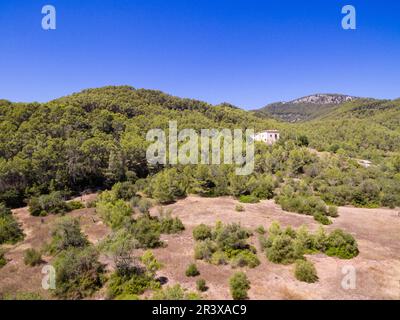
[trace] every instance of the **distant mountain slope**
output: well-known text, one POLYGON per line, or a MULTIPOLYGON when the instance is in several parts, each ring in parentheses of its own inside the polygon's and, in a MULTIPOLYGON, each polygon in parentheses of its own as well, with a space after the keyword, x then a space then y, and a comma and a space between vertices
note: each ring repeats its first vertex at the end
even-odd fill
POLYGON ((334 110, 344 103, 358 99, 358 98, 346 95, 334 94, 314 94, 288 102, 279 102, 270 104, 260 109, 252 111, 257 115, 261 117, 273 117, 288 122, 301 122, 311 120, 327 114, 334 110))

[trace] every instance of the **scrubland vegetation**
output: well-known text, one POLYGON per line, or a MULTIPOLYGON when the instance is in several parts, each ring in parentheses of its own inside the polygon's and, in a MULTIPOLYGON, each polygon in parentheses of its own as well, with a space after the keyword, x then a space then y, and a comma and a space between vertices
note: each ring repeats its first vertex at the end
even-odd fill
POLYGON ((194 250, 194 257, 217 265, 224 264, 230 264, 234 267, 239 267, 248 266, 253 268, 260 264, 256 254, 256 249, 248 244, 246 240, 248 239, 251 233, 237 224, 224 225, 220 222, 217 222, 216 226, 212 230, 209 226, 201 225, 197 226, 193 231, 193 236, 195 240, 198 240, 194 250))
MULTIPOLYGON (((315 120, 299 124, 289 124, 261 118, 227 104, 212 106, 204 102, 173 97, 157 91, 119 87, 106 87, 88 90, 44 104, 0 102, 0 244, 15 244, 24 239, 23 230, 8 208, 28 205, 30 213, 36 219, 52 214, 58 214, 49 243, 43 248, 28 249, 24 254, 24 263, 30 267, 40 264, 44 253, 49 254, 57 271, 56 289, 51 292, 56 298, 79 299, 90 297, 104 286, 108 299, 137 299, 147 290, 153 290, 152 299, 201 299, 200 293, 188 292, 181 285, 163 286, 156 273, 163 267, 150 249, 167 246, 161 239, 161 234, 179 234, 185 230, 183 222, 170 211, 161 209, 155 214, 150 214, 151 207, 172 203, 190 194, 206 197, 231 196, 243 203, 236 205, 237 216, 246 215, 248 206, 271 198, 285 210, 311 216, 322 225, 332 224, 338 216, 337 206, 350 205, 367 208, 400 206, 400 101, 361 100, 348 103, 315 120), (254 172, 248 176, 235 175, 235 165, 150 165, 146 160, 146 131, 155 128, 167 128, 170 119, 177 119, 179 129, 184 128, 253 128, 257 131, 272 128, 280 129, 281 139, 271 146, 256 142, 254 172), (65 200, 90 189, 100 191, 96 201, 89 204, 111 231, 99 244, 93 245, 81 229, 79 220, 69 217, 67 213, 84 207, 81 202, 65 200), (113 260, 112 271, 108 272, 100 261, 103 254, 113 260), (358 163, 359 158, 372 160, 372 165, 366 168, 358 163)), ((264 255, 271 263, 294 264, 294 277, 309 284, 318 280, 317 269, 303 256, 317 252, 343 259, 353 258, 359 254, 358 244, 352 235, 339 229, 328 232, 322 227, 312 234, 304 226, 296 230, 273 223, 267 232, 262 226, 256 229, 264 255)), ((217 222, 213 227, 201 224, 194 228, 194 258, 215 265, 229 265, 233 268, 254 268, 261 264, 256 249, 248 243, 252 233, 241 225, 217 222)), ((247 299, 250 283, 245 273, 236 271, 228 282, 233 299, 247 299)), ((196 264, 190 264, 185 273, 189 277, 199 276, 196 264)), ((205 280, 193 278, 199 292, 208 290, 205 280)), ((6 264, 4 250, 0 248, 0 268, 6 264)), ((21 298, 15 293, 13 299, 21 298)))
POLYGON ((353 236, 339 229, 337 229, 328 234, 321 226, 314 234, 309 232, 305 226, 295 230, 290 227, 282 229, 278 223, 274 221, 271 225, 268 231, 268 237, 262 236, 259 237, 261 246, 264 250, 268 259, 272 262, 276 263, 289 264, 294 262, 299 259, 304 259, 304 254, 311 253, 322 252, 330 256, 335 256, 342 259, 351 259, 359 254, 357 243, 353 236))

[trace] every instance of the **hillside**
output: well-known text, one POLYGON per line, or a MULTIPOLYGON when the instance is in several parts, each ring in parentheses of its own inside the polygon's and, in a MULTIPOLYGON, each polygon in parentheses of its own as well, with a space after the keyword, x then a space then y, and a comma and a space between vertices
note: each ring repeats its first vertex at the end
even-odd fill
MULTIPOLYGON (((337 103, 336 107, 319 118, 301 123, 288 123, 260 117, 227 103, 214 106, 201 101, 176 97, 157 91, 122 86, 89 89, 42 104, 0 101, 0 272, 5 275, 0 280, 0 299, 143 299, 184 299, 245 297, 248 291, 233 294, 230 277, 244 278, 236 273, 238 267, 246 271, 250 281, 249 298, 349 298, 393 298, 398 291, 392 283, 398 278, 399 224, 396 207, 400 207, 400 101, 356 100, 341 104, 339 97, 308 97, 297 100, 294 104, 337 103), (146 156, 149 144, 145 136, 149 129, 167 128, 170 120, 176 120, 179 129, 252 128, 258 131, 273 128, 280 130, 281 137, 273 146, 256 141, 252 171, 247 175, 237 175, 237 163, 211 164, 150 164, 146 156), (351 258, 360 275, 372 273, 379 283, 370 281, 351 293, 337 290, 337 272, 331 267, 345 265, 351 258), (56 289, 48 291, 42 289, 40 268, 46 263, 56 267, 56 289), (372 165, 366 168, 358 163, 359 158, 372 159, 372 165), (295 270, 307 267, 307 276, 295 270), (388 276, 383 270, 391 270, 388 276)), ((221 143, 220 152, 226 152, 221 143)))
POLYGON ((287 102, 278 102, 270 104, 260 109, 252 111, 257 115, 261 117, 273 117, 286 122, 296 123, 294 122, 302 122, 314 119, 323 116, 336 109, 343 103, 357 99, 357 98, 351 96, 335 94, 314 94, 287 102))
POLYGON ((147 131, 154 128, 167 128, 169 120, 177 120, 179 128, 192 128, 196 130, 204 128, 254 128, 258 130, 275 126, 276 121, 260 119, 249 113, 227 104, 213 106, 201 101, 179 98, 154 90, 136 89, 127 86, 90 89, 46 103, 12 103, 2 100, 0 104, 0 202, 4 201, 11 206, 22 205, 24 200, 37 193, 46 193, 50 188, 80 191, 85 189, 109 186, 127 176, 146 177, 152 169, 148 167, 145 157, 147 145, 145 137, 147 131))

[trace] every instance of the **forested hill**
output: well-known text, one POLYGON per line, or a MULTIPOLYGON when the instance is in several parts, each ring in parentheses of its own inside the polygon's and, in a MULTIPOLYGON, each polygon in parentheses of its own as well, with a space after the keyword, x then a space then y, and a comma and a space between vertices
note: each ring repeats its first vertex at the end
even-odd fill
POLYGON ((257 116, 226 103, 215 106, 200 101, 175 97, 159 91, 139 89, 125 86, 90 89, 45 103, 13 103, 0 99, 0 201, 11 207, 21 206, 33 197, 58 191, 67 196, 92 188, 109 188, 119 181, 126 181, 134 185, 135 190, 140 190, 160 201, 170 201, 185 194, 251 196, 259 199, 281 195, 277 201, 283 203, 292 197, 293 192, 303 197, 318 196, 328 203, 368 206, 392 206, 400 203, 400 160, 399 101, 356 100, 342 105, 320 118, 302 123, 291 124, 257 116), (252 176, 235 176, 234 166, 180 166, 169 168, 149 166, 146 160, 146 151, 149 143, 144 139, 147 131, 154 128, 167 128, 170 120, 177 120, 179 129, 190 128, 197 130, 205 128, 251 128, 257 131, 268 129, 280 129, 281 139, 273 146, 267 146, 261 143, 256 145, 255 167, 252 176), (360 166, 353 158, 371 159, 374 165, 367 169, 360 166), (318 151, 329 151, 329 157, 319 157, 312 148, 318 151))
POLYGON ((280 102, 272 103, 260 109, 252 111, 258 116, 263 117, 273 117, 283 121, 292 123, 308 121, 325 115, 334 110, 344 103, 357 99, 357 98, 348 95, 332 94, 314 94, 287 102, 280 102))
POLYGON ((0 202, 4 201, 11 206, 19 205, 33 194, 47 193, 51 190, 80 190, 91 187, 108 186, 129 176, 146 177, 150 171, 145 160, 145 153, 147 146, 145 135, 150 128, 167 128, 169 120, 178 120, 178 128, 216 128, 251 127, 259 130, 275 126, 276 121, 259 119, 249 113, 225 103, 218 106, 214 106, 197 100, 177 98, 159 91, 138 89, 126 86, 90 89, 43 104, 33 103, 13 103, 0 99, 0 202))

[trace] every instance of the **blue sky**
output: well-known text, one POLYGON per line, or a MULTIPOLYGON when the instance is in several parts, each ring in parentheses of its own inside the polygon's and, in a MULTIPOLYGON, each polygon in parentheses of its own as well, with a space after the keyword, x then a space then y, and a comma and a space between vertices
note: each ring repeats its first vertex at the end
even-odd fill
POLYGON ((82 1, 68 0, 0 0, 0 97, 14 101, 46 101, 90 87, 125 84, 140 88, 158 89, 174 95, 199 99, 215 104, 226 101, 246 109, 260 107, 271 102, 291 99, 317 92, 329 92, 381 98, 400 98, 400 1, 363 1, 309 0, 305 1, 205 0, 133 0, 129 1, 91 0, 82 1), (41 7, 47 4, 53 4, 57 10, 57 30, 44 32, 41 27, 41 7), (347 4, 355 5, 357 12, 357 30, 342 30, 341 25, 341 8, 347 4))

